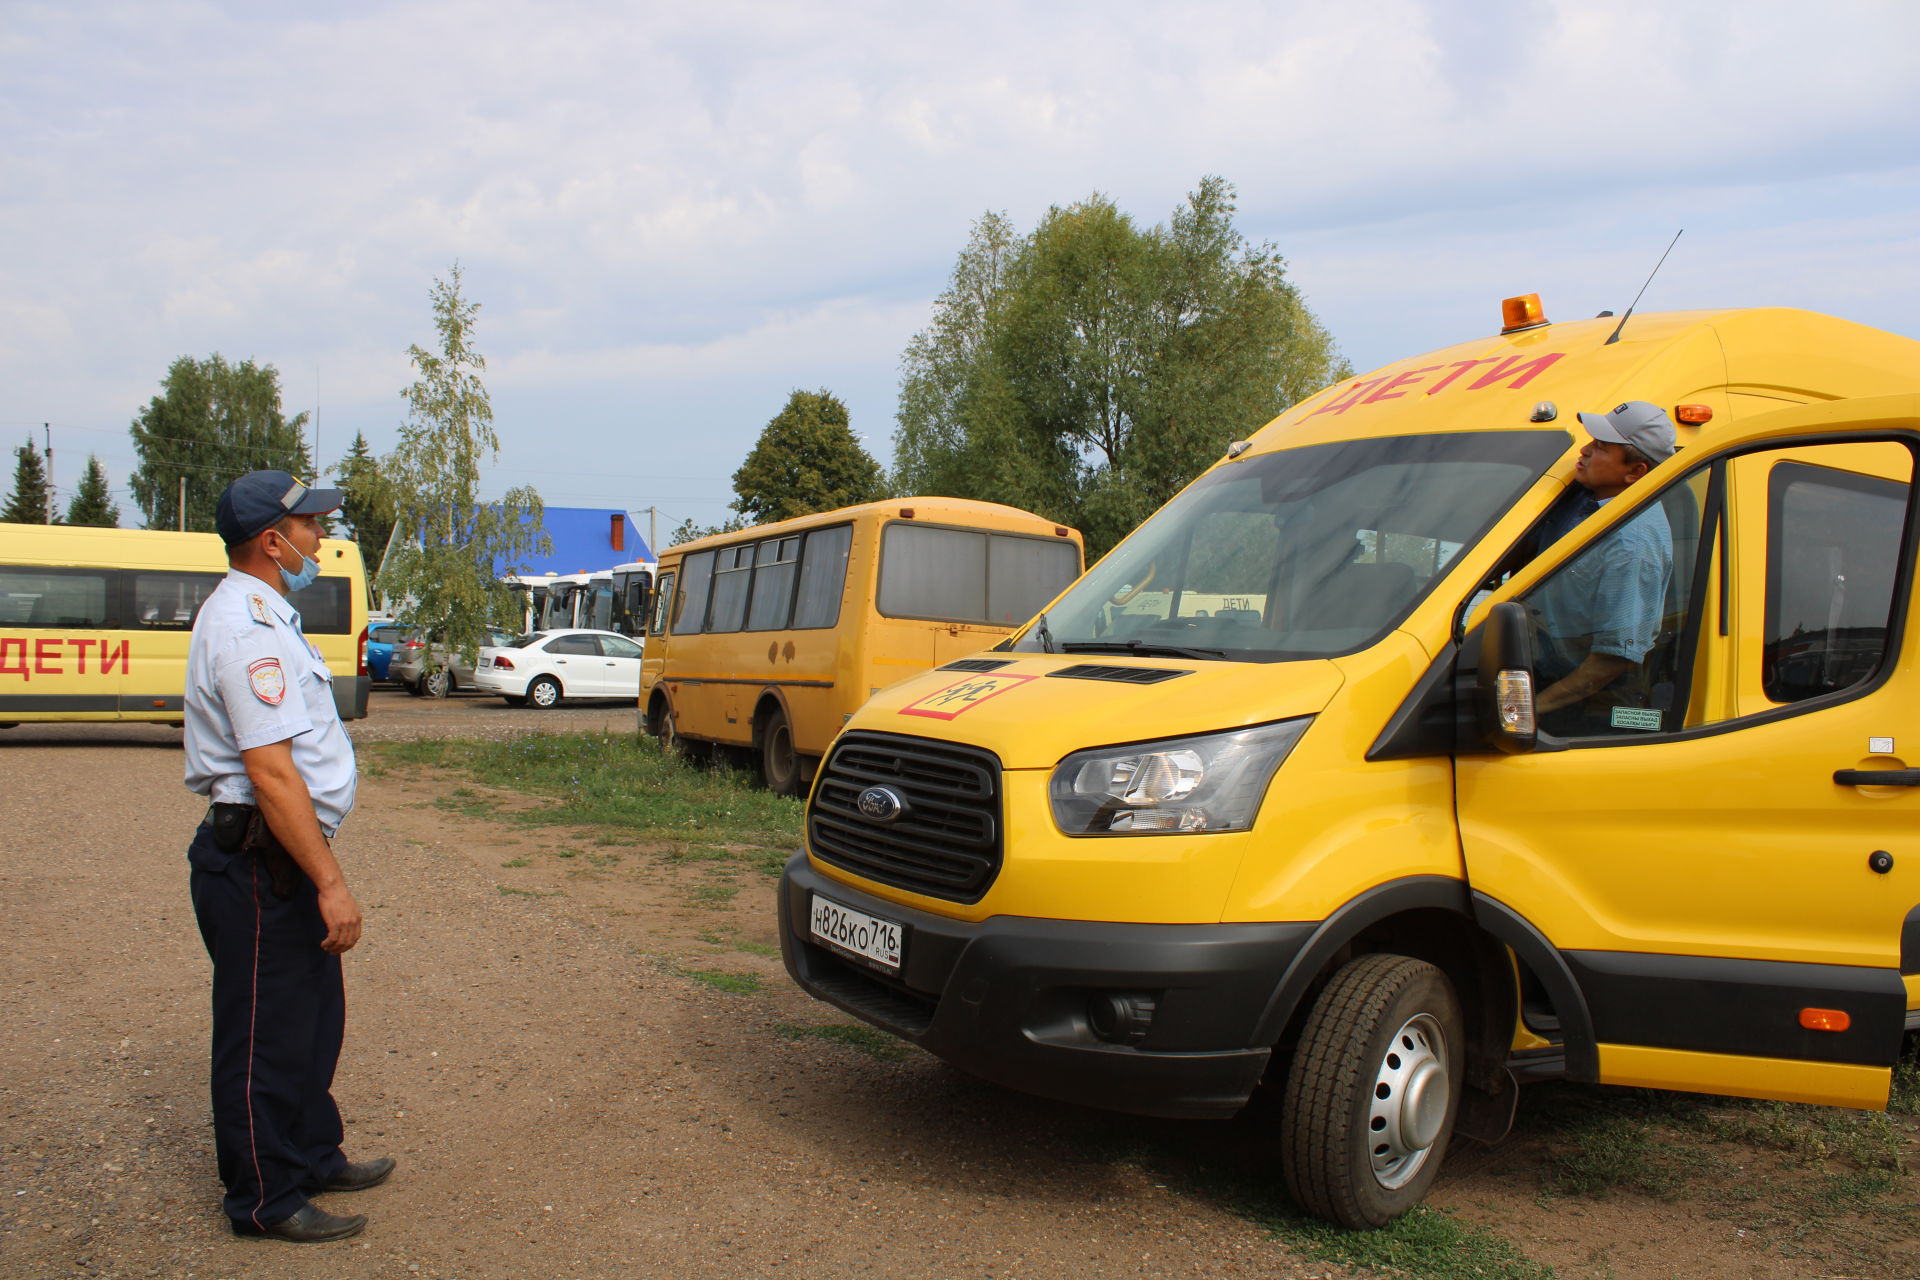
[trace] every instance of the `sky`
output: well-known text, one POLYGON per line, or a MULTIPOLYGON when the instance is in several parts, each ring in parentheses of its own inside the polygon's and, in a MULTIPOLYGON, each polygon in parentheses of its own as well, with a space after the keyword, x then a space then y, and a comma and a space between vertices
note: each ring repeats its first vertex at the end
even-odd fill
MULTIPOLYGON (((430 287, 459 263, 502 445, 482 496, 531 483, 549 505, 628 508, 644 531, 727 517, 732 474, 793 389, 830 389, 877 460, 890 463, 901 352, 929 317, 975 218, 993 209, 1029 230, 1048 208, 1104 192, 1143 224, 1161 223, 1206 174, 1234 184, 1242 233, 1277 246, 1309 305, 1360 370, 1495 331, 1502 297, 1538 291, 1551 319, 1624 310, 1677 230, 1685 230, 1640 308, 1802 306, 1920 338, 1920 5, 1907 0, 1607 0, 1325 0, 949 4, 443 0, 0 2, 0 447, 51 440, 62 502, 96 453, 130 525, 140 521, 125 484, 136 463, 127 429, 178 356, 250 358, 279 370, 286 411, 313 413, 320 462, 337 463, 358 431, 380 452, 395 444, 413 344, 433 344, 430 287)), ((1222 445, 1261 424, 1222 423, 1222 445)))

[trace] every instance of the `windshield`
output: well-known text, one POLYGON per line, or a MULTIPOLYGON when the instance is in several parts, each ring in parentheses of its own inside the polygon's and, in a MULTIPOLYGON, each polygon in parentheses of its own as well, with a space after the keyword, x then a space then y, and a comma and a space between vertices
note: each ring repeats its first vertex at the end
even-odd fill
POLYGON ((1218 468, 1178 496, 1084 577, 1032 627, 1003 649, 1266 661, 1331 656, 1360 649, 1400 622, 1458 554, 1473 544, 1571 444, 1566 432, 1548 430, 1407 436, 1320 445, 1250 457, 1218 468))

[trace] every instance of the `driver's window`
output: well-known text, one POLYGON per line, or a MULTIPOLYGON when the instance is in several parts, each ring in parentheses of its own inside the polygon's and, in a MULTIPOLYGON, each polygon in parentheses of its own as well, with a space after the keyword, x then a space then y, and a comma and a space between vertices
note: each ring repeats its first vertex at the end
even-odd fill
MULTIPOLYGON (((1678 482, 1536 585, 1522 600, 1531 623, 1537 710, 1541 731, 1562 738, 1643 737, 1677 730, 1689 722, 1689 686, 1700 644, 1701 596, 1699 566, 1717 554, 1716 527, 1705 529, 1706 554, 1702 556, 1702 512, 1711 513, 1715 472, 1705 467, 1678 482)), ((1639 497, 1630 491, 1617 502, 1639 497)))

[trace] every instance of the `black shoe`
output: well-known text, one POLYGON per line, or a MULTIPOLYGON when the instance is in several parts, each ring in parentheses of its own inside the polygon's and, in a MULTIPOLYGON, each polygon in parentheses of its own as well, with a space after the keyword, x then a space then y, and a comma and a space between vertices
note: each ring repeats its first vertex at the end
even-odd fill
POLYGON ((397 1164, 393 1158, 383 1157, 364 1162, 349 1163, 317 1189, 321 1192, 348 1192, 364 1190, 379 1185, 389 1177, 397 1164))
POLYGON ((309 1203, 285 1220, 263 1227, 234 1219, 232 1226, 235 1235, 269 1237, 296 1242, 323 1242, 345 1239, 358 1234, 366 1227, 368 1219, 365 1215, 342 1216, 331 1214, 309 1203))

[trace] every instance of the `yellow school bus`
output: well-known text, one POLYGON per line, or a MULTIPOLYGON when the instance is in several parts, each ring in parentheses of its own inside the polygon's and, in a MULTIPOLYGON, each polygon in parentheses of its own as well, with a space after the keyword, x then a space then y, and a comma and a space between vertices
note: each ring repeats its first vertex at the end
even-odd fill
POLYGON ((844 508, 682 544, 660 554, 642 665, 640 704, 644 723, 670 751, 697 743, 753 749, 772 790, 799 795, 818 758, 853 710, 881 687, 994 644, 1027 620, 1082 571, 1083 549, 1079 532, 1001 504, 936 497, 911 497, 844 508))
MULTIPOLYGON (((15 524, 0 524, 0 724, 58 721, 143 721, 182 724, 188 644, 196 612, 227 572, 225 547, 214 534, 15 524)), ((333 693, 343 719, 364 717, 370 683, 366 667, 367 583, 358 544, 329 537, 320 544, 321 577, 293 598, 305 632, 334 671, 333 693)))
POLYGON ((988 1079, 1048 1097, 1156 1116, 1229 1117, 1263 1089, 1279 1100, 1278 1170, 1301 1205, 1352 1227, 1381 1226, 1422 1199, 1454 1135, 1495 1142, 1511 1124, 1518 1081, 1554 1078, 1864 1107, 1883 1107, 1905 1034, 1920 1024, 1920 612, 1915 607, 1920 343, 1826 316, 1768 308, 1547 323, 1533 299, 1513 299, 1501 331, 1325 388, 1238 444, 1021 631, 963 672, 935 671, 882 692, 857 712, 818 771, 800 850, 783 872, 780 931, 789 972, 809 992, 988 1079), (1616 690, 1542 712, 1546 603, 1582 584, 1630 536, 1670 560, 1646 606, 1647 643, 1616 690), (1588 436, 1576 417, 1640 399, 1678 421, 1679 450, 1562 536, 1544 538, 1588 436))

